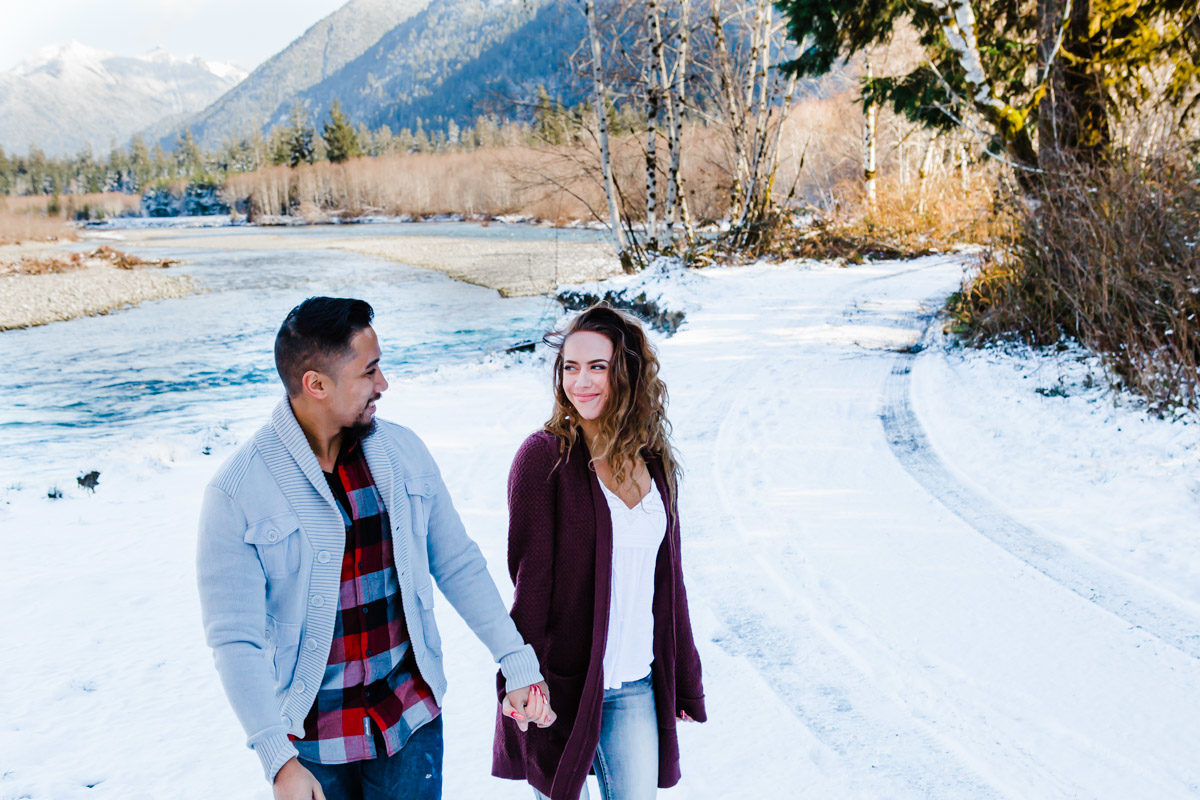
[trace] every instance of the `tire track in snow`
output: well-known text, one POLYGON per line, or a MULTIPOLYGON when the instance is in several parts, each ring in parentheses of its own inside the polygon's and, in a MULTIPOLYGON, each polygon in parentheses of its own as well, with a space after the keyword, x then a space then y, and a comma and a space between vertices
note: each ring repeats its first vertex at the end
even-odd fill
MULTIPOLYGON (((1200 620, 1147 585, 1142 591, 1109 568, 1085 558, 1013 519, 997 504, 956 477, 935 451, 911 403, 911 371, 916 351, 898 356, 883 386, 880 419, 891 450, 902 466, 926 491, 978 533, 1061 586, 1190 657, 1200 659, 1200 620)), ((924 342, 936 315, 928 313, 924 317, 924 342)))
MULTIPOLYGON (((951 796, 986 798, 1006 796, 987 768, 898 698, 889 682, 879 683, 873 663, 815 613, 801 586, 816 590, 817 576, 805 573, 799 586, 753 542, 737 510, 739 505, 725 479, 738 471, 733 455, 746 432, 739 421, 757 405, 763 384, 774 385, 792 366, 788 361, 739 368, 723 380, 709 380, 704 396, 691 398, 704 422, 697 427, 716 434, 690 441, 691 454, 706 463, 704 495, 717 498, 712 514, 701 524, 730 533, 737 542, 720 565, 720 578, 733 584, 753 588, 714 607, 728 634, 714 641, 729 653, 744 658, 823 747, 804 754, 822 771, 830 767, 845 780, 854 796, 914 797, 951 796), (733 578, 733 573, 753 573, 757 577, 733 578)), ((845 294, 860 285, 929 268, 919 267, 831 287, 825 303, 840 310, 845 294)), ((822 323, 844 325, 844 313, 822 323)), ((822 304, 809 296, 808 303, 822 304)))

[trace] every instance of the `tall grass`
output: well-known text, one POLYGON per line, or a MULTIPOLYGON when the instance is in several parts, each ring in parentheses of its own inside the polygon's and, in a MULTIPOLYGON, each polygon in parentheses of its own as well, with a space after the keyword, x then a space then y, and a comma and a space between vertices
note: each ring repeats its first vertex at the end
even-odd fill
MULTIPOLYGON (((482 217, 513 215, 562 223, 606 218, 604 192, 599 180, 599 154, 593 130, 576 130, 573 144, 558 146, 511 146, 433 153, 395 153, 334 164, 325 162, 297 167, 274 166, 227 178, 222 197, 230 205, 245 208, 253 220, 288 215, 311 221, 368 214, 426 216, 454 214, 482 217)), ((831 181, 844 181, 854 173, 854 148, 845 143, 857 140, 853 106, 844 98, 797 103, 785 127, 776 179, 777 195, 815 200, 828 194, 831 181)), ((720 128, 691 123, 685 127, 682 180, 691 215, 699 223, 722 219, 728 214, 733 159, 726 135, 720 128)), ((643 136, 615 137, 612 143, 613 166, 624 212, 633 219, 645 215, 645 160, 643 136)), ((666 145, 661 145, 659 167, 665 182, 666 145)))
POLYGON ((1111 383, 1143 395, 1155 411, 1200 405, 1200 165, 1180 147, 1165 147, 1147 156, 1118 158, 1099 168, 1078 166, 1043 176, 1037 201, 1011 199, 1009 221, 1000 229, 991 255, 950 304, 961 331, 973 342, 1015 338, 1039 346, 1072 338, 1101 357, 1111 383))
POLYGON ((115 192, 77 195, 52 195, 0 196, 0 244, 33 241, 71 240, 77 238, 73 221, 99 219, 137 212, 140 208, 140 196, 115 192))
MULTIPOLYGON (((28 241, 49 241, 73 239, 75 234, 74 227, 60 216, 47 214, 44 208, 36 210, 23 203, 13 204, 13 198, 0 198, 0 245, 18 243, 28 241)), ((25 198, 15 198, 21 200, 25 198)))

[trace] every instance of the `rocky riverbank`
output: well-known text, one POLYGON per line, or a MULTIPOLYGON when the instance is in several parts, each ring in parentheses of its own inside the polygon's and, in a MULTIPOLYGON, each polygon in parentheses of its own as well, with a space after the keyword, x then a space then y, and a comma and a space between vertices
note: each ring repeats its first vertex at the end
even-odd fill
POLYGON ((159 263, 142 263, 120 252, 101 247, 89 252, 67 251, 51 243, 0 246, 0 331, 29 327, 84 316, 102 314, 149 300, 179 297, 196 290, 190 277, 168 273, 159 263))
POLYGON ((558 286, 600 280, 620 273, 620 267, 611 246, 596 242, 457 237, 432 235, 366 236, 310 235, 301 238, 267 230, 226 235, 189 236, 187 232, 164 230, 131 230, 122 232, 122 241, 140 248, 165 247, 211 248, 234 250, 324 249, 355 252, 413 266, 441 271, 455 279, 494 289, 504 296, 532 296, 554 292, 558 286))

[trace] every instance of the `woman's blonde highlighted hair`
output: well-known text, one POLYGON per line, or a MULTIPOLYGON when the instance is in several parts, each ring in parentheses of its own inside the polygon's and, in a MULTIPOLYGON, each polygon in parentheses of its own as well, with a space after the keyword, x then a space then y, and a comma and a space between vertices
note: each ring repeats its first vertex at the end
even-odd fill
POLYGON ((673 505, 679 468, 669 438, 671 427, 665 413, 668 397, 666 388, 659 376, 659 364, 656 354, 639 322, 634 318, 605 304, 598 304, 590 307, 572 319, 565 329, 547 335, 544 340, 557 350, 554 366, 554 408, 543 428, 558 438, 561 456, 564 460, 579 437, 578 416, 563 387, 563 345, 568 337, 577 332, 588 331, 602 334, 613 343, 613 356, 609 365, 608 399, 597 422, 599 431, 591 451, 592 461, 605 460, 610 466, 619 485, 629 477, 628 469, 643 448, 660 459, 666 476, 669 498, 673 505))

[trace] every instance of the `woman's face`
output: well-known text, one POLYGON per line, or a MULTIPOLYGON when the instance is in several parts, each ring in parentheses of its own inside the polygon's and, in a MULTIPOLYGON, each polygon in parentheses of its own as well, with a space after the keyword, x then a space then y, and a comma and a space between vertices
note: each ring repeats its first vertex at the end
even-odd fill
POLYGON ((582 420, 593 421, 601 416, 609 395, 610 364, 613 354, 613 344, 606 335, 590 331, 579 331, 568 336, 563 344, 562 386, 567 397, 582 420))

